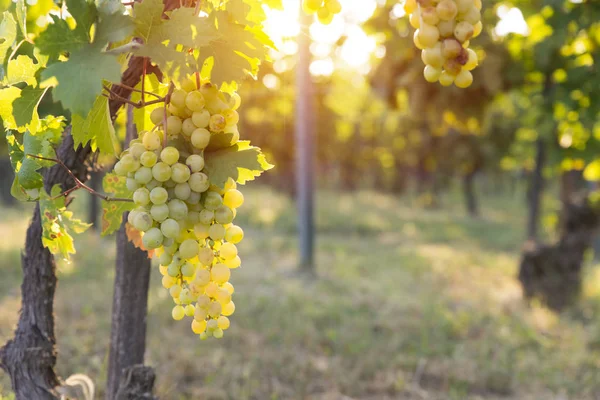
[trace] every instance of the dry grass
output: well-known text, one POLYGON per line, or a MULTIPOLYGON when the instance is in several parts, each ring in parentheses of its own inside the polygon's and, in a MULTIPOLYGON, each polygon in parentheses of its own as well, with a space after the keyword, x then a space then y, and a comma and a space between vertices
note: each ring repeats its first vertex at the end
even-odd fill
MULTIPOLYGON (((240 249, 245 262, 233 277, 237 310, 225 340, 199 342, 185 324, 170 320, 170 301, 160 287, 158 271, 154 271, 149 302, 147 363, 157 368, 157 393, 164 399, 308 399, 314 400, 457 399, 597 399, 600 394, 600 322, 600 285, 591 265, 585 297, 576 309, 560 317, 538 306, 525 307, 515 277, 524 222, 517 200, 484 198, 488 207, 480 221, 464 217, 459 203, 450 200, 445 210, 427 211, 385 195, 365 191, 351 196, 325 192, 319 196, 318 221, 318 280, 310 280, 295 272, 294 208, 289 200, 266 189, 248 190, 247 203, 239 217, 248 234, 240 249)), ((56 302, 59 349, 59 372, 63 377, 78 372, 89 374, 102 388, 107 360, 114 254, 113 239, 100 239, 92 233, 80 237, 79 246, 93 251, 80 251, 71 264, 60 263, 60 281, 56 302)), ((0 231, 5 239, 0 248, 0 343, 10 337, 18 316, 19 254, 26 223, 19 212, 7 212, 0 225, 0 231)), ((8 378, 0 375, 0 393, 8 394, 8 378)))

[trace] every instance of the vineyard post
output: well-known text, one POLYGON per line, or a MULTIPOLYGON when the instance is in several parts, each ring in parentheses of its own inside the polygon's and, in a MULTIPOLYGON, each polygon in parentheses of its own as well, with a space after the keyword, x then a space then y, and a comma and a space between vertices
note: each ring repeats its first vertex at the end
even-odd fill
POLYGON ((312 20, 312 16, 305 15, 301 10, 301 28, 298 38, 298 64, 296 70, 296 85, 297 89, 296 110, 296 127, 295 131, 296 147, 296 192, 298 215, 299 250, 300 266, 304 271, 314 272, 314 218, 313 214, 314 200, 313 182, 314 170, 314 150, 315 120, 312 106, 313 86, 309 70, 310 62, 310 45, 311 41, 308 29, 312 20))

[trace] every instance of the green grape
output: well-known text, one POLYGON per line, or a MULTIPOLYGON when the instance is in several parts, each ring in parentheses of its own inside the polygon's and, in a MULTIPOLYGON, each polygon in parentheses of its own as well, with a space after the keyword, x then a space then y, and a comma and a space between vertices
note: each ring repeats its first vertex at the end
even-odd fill
POLYGON ((158 222, 161 222, 167 219, 169 215, 169 209, 167 205, 168 204, 162 204, 158 205, 153 205, 150 210, 150 213, 154 220, 158 222))
POLYGON ((205 162, 204 158, 200 155, 193 154, 186 158, 186 164, 192 172, 199 172, 204 168, 205 162))
POLYGON ((179 236, 180 232, 180 226, 178 222, 176 220, 168 218, 162 222, 160 227, 161 231, 165 237, 170 238, 175 238, 179 236))
POLYGON ((156 205, 166 203, 166 202, 168 198, 168 194, 166 189, 162 187, 155 187, 150 193, 149 197, 151 202, 156 205))
POLYGON ((126 176, 128 173, 123 163, 120 162, 122 161, 118 161, 114 166, 113 168, 116 174, 120 176, 126 176))
POLYGON ((140 166, 140 165, 139 161, 134 158, 133 155, 129 154, 125 154, 120 160, 123 165, 123 168, 128 172, 135 172, 140 166))
POLYGON ((183 121, 182 126, 182 134, 186 137, 191 138, 191 136, 194 131, 197 127, 194 124, 191 118, 188 118, 183 121))
POLYGON ((222 314, 224 316, 231 316, 235 311, 235 305, 233 301, 232 301, 224 306, 223 305, 222 314))
POLYGON ((195 273, 196 268, 195 267, 192 263, 188 262, 186 262, 181 268, 181 272, 184 277, 192 277, 195 273))
MULTIPOLYGON (((199 203, 201 198, 201 194, 197 192, 193 191, 192 191, 189 197, 186 201, 190 206, 195 206, 199 207, 198 210, 199 210, 203 209, 199 203)), ((188 180, 188 184, 189 186, 189 182, 188 180)), ((191 190, 191 185, 190 188, 191 190)))
POLYGON ((231 126, 236 125, 239 121, 239 116, 238 112, 234 110, 229 109, 222 112, 226 122, 226 126, 231 126))
POLYGON ((151 181, 146 184, 146 188, 151 191, 153 189, 160 186, 162 184, 154 179, 151 180, 151 181))
POLYGON ((195 312, 195 308, 193 305, 189 304, 185 307, 185 312, 186 316, 191 317, 193 317, 195 312))
POLYGON ((216 300, 223 305, 228 304, 231 300, 231 295, 227 290, 223 288, 219 288, 215 296, 216 300))
POLYGON ((186 182, 190 179, 190 175, 191 175, 189 167, 187 165, 179 163, 175 163, 171 168, 172 172, 171 178, 174 182, 178 183, 182 183, 186 182))
POLYGON ((439 78, 439 81, 442 86, 450 86, 454 82, 455 76, 454 76, 450 74, 446 71, 443 71, 439 78))
POLYGON ((150 229, 144 234, 142 238, 142 242, 145 248, 150 250, 160 247, 163 241, 163 236, 161 232, 158 228, 155 227, 150 229))
POLYGON ((208 231, 210 226, 205 224, 198 223, 194 225, 194 233, 196 237, 200 240, 201 240, 205 239, 209 237, 209 233, 208 231))
POLYGON ((210 279, 214 282, 218 283, 220 285, 228 281, 231 276, 231 272, 228 267, 224 264, 215 264, 210 271, 210 279))
POLYGON ((196 334, 201 335, 199 334, 203 334, 206 329, 206 321, 202 320, 201 321, 197 321, 195 318, 192 322, 191 327, 192 331, 196 334))
POLYGON ((176 185, 174 189, 175 197, 176 197, 181 200, 186 200, 190 197, 191 193, 191 189, 188 183, 184 182, 185 183, 180 183, 176 185))
POLYGON ((203 95, 198 91, 193 91, 189 93, 188 93, 185 100, 186 105, 190 110, 194 112, 201 111, 204 107, 206 103, 206 102, 203 95))
POLYGON ((170 276, 166 275, 162 278, 161 282, 162 286, 166 289, 170 289, 176 282, 177 281, 170 276))
POLYGON ((149 230, 152 226, 153 224, 153 220, 149 214, 145 212, 141 212, 137 213, 133 221, 133 226, 140 231, 145 232, 149 230))
POLYGON ((180 117, 175 116, 171 116, 167 118, 167 135, 170 137, 174 137, 180 133, 182 128, 182 121, 180 117))
POLYGON ((433 47, 422 51, 422 61, 426 64, 438 69, 441 69, 445 60, 442 54, 442 46, 439 42, 433 47))
POLYGON ((230 295, 233 295, 235 290, 234 291, 234 287, 230 282, 227 282, 221 286, 226 290, 227 290, 230 295))
POLYGON ((209 111, 207 110, 201 110, 203 111, 198 111, 193 113, 191 118, 195 126, 199 128, 207 128, 209 125, 211 116, 209 111))
POLYGON ((232 208, 238 208, 242 205, 244 201, 244 197, 242 193, 236 189, 230 189, 224 194, 223 203, 229 207, 232 208))
POLYGON ((158 134, 157 132, 146 132, 142 138, 142 142, 146 150, 152 151, 160 149, 162 146, 162 139, 158 134))
POLYGON ((133 156, 135 160, 140 160, 141 155, 146 151, 145 147, 140 143, 136 143, 132 144, 130 143, 129 153, 133 156))
POLYGON ((128 223, 132 225, 133 225, 133 220, 134 220, 136 215, 140 212, 145 212, 145 210, 142 206, 140 210, 133 210, 128 213, 128 223))
POLYGON ((421 20, 426 24, 432 25, 437 25, 439 22, 440 18, 438 15, 436 8, 432 6, 427 6, 429 7, 425 7, 421 8, 421 20))
POLYGON ((180 157, 179 152, 175 147, 170 146, 165 148, 161 151, 160 156, 161 161, 169 165, 173 165, 178 162, 179 158, 180 157))
POLYGON ((163 162, 157 162, 152 168, 152 174, 154 178, 155 179, 159 182, 164 182, 168 181, 171 177, 171 173, 172 173, 171 169, 169 165, 163 162))
POLYGON ((206 266, 210 266, 215 258, 212 249, 207 247, 203 247, 199 249, 198 257, 199 261, 204 265, 206 266))
POLYGON ((197 305, 195 309, 194 318, 197 321, 201 322, 205 320, 208 316, 208 312, 207 308, 197 305))
POLYGON ((239 256, 236 256, 232 258, 224 261, 224 263, 227 267, 231 269, 235 269, 241 266, 241 260, 239 256))
POLYGON ((481 13, 477 7, 476 6, 472 6, 467 13, 466 13, 462 15, 462 19, 466 22, 472 25, 474 25, 480 22, 481 20, 481 13))
POLYGON ((233 211, 228 207, 225 205, 223 205, 218 207, 215 211, 215 218, 216 222, 224 225, 228 224, 232 222, 234 218, 233 211))
POLYGON ((146 184, 150 182, 153 178, 152 170, 146 167, 142 167, 136 171, 134 176, 136 181, 141 184, 146 184))
POLYGON ((182 258, 186 259, 190 259, 197 256, 199 252, 199 248, 198 243, 196 240, 191 239, 187 239, 181 243, 180 246, 179 251, 182 258))
POLYGON ((224 116, 219 114, 214 114, 216 115, 212 115, 210 119, 209 126, 210 131, 215 132, 222 132, 225 128, 227 126, 226 121, 224 116))
POLYGON ((209 231, 209 236, 214 240, 221 240, 224 238, 225 234, 225 228, 220 224, 214 224, 210 226, 209 231))
POLYGON ((223 244, 219 250, 220 257, 226 260, 232 259, 233 258, 238 255, 238 251, 236 246, 232 243, 228 242, 223 244))
POLYGON ((185 107, 186 99, 187 94, 186 91, 179 89, 175 89, 171 95, 170 102, 172 104, 176 107, 179 108, 183 108, 185 107))
POLYGON ((220 303, 215 301, 211 302, 208 308, 209 317, 216 318, 221 315, 222 307, 220 303))
POLYGON ((183 307, 181 305, 177 305, 173 308, 172 313, 172 318, 175 320, 181 320, 183 319, 185 315, 185 311, 183 307))
POLYGON ((223 330, 225 330, 229 328, 230 327, 230 323, 229 319, 225 316, 221 316, 217 318, 218 326, 218 327, 223 330))
POLYGON ((193 230, 193 226, 199 222, 199 212, 197 211, 192 211, 191 212, 190 207, 188 204, 188 213, 187 220, 190 224, 191 225, 190 230, 193 230))
POLYGON ((438 4, 436 8, 437 13, 440 19, 447 21, 453 20, 458 15, 458 9, 455 2, 452 0, 441 0, 438 4))
POLYGON ((191 174, 188 182, 191 189, 195 192, 201 193, 205 192, 209 189, 210 183, 209 179, 207 175, 201 172, 198 172, 191 174))
POLYGON ((199 222, 202 224, 206 225, 210 225, 213 221, 215 214, 212 210, 204 209, 200 211, 199 216, 199 222))
POLYGON ((150 114, 150 118, 151 122, 155 125, 162 125, 164 117, 165 110, 161 107, 157 108, 155 108, 150 114))
POLYGON ((146 167, 151 168, 156 164, 158 156, 152 151, 145 151, 140 157, 140 161, 143 166, 146 167))
POLYGON ((181 88, 187 92, 190 92, 197 89, 196 82, 194 79, 188 78, 186 78, 182 80, 181 84, 181 88))
POLYGON ((139 183, 133 178, 127 178, 126 182, 126 186, 129 191, 133 192, 139 188, 140 188, 140 183, 139 183))
POLYGON ((200 286, 206 286, 210 281, 210 271, 203 269, 198 269, 196 272, 195 282, 200 286))
POLYGON ((443 70, 434 67, 430 65, 427 65, 424 70, 424 76, 426 81, 431 83, 436 82, 438 81, 441 75, 442 71, 443 70))
POLYGON ((232 225, 227 228, 226 232, 225 239, 229 242, 236 244, 242 241, 244 234, 242 228, 236 225, 232 225))
POLYGON ((206 194, 206 196, 204 200, 204 207, 209 210, 215 210, 220 206, 223 204, 223 199, 220 194, 216 192, 211 191, 206 194))
POLYGON ((195 148, 199 149, 203 149, 207 147, 210 141, 211 135, 207 129, 203 128, 198 128, 192 133, 191 140, 192 144, 195 148))
POLYGON ((160 265, 167 265, 167 266, 172 262, 173 258, 173 256, 167 252, 163 252, 159 258, 159 261, 160 265))
POLYGON ((216 319, 211 319, 207 321, 207 330, 209 331, 213 331, 216 329, 218 329, 218 323, 216 319))
POLYGON ((140 206, 144 206, 148 204, 149 204, 150 200, 150 196, 149 198, 150 192, 145 188, 138 188, 133 194, 133 199, 135 204, 140 206))
POLYGON ((189 289, 188 288, 184 288, 181 293, 179 299, 180 300, 182 304, 188 304, 192 302, 194 300, 191 298, 191 294, 189 289))
POLYGON ((182 288, 179 284, 175 284, 169 289, 169 293, 172 298, 177 298, 180 296, 182 289, 182 288))
POLYGON ((457 87, 462 88, 466 88, 472 85, 473 79, 471 72, 466 69, 462 69, 456 77, 454 81, 454 83, 457 87))
MULTIPOLYGON (((173 261, 168 267, 168 269, 167 271, 169 276, 174 277, 178 277, 181 271, 180 270, 180 266, 178 262, 173 261)), ((179 297, 179 295, 175 296, 178 297, 179 297)))
POLYGON ((178 199, 173 199, 168 202, 169 214, 170 217, 176 220, 181 220, 187 217, 188 210, 186 204, 182 201, 178 199))

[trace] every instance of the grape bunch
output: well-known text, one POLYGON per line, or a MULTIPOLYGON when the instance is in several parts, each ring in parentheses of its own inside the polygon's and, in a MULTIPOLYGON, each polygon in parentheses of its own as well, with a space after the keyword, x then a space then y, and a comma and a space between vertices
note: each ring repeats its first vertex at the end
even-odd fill
POLYGON ((422 59, 425 64, 424 77, 429 82, 438 82, 445 87, 454 84, 460 88, 467 88, 473 83, 473 77, 471 72, 478 64, 478 58, 476 52, 469 48, 471 38, 479 36, 482 30, 481 14, 482 0, 406 0, 404 8, 409 17, 410 24, 416 29, 414 36, 414 43, 421 51, 422 59))
POLYGON ((309 15, 316 13, 318 19, 321 24, 327 25, 331 23, 335 15, 340 13, 342 11, 342 7, 339 0, 303 0, 302 5, 304 12, 309 15))
POLYGON ((233 224, 237 208, 243 204, 244 198, 231 177, 222 189, 214 185, 205 169, 204 151, 214 135, 231 133, 231 145, 239 140, 237 109, 241 101, 239 95, 228 96, 209 82, 201 82, 199 89, 193 80, 186 78, 179 89, 173 91, 168 107, 155 109, 150 116, 155 126, 152 131, 144 131, 133 141, 114 166, 115 173, 126 178, 127 187, 132 193, 137 208, 129 213, 128 222, 142 233, 142 242, 145 248, 154 251, 159 260, 163 287, 168 290, 175 303, 171 316, 176 320, 191 318, 191 330, 202 339, 209 337, 221 338, 230 325, 228 317, 234 313, 235 305, 232 299, 234 288, 230 282, 231 270, 240 267, 241 263, 236 246, 243 238, 243 229, 233 224))

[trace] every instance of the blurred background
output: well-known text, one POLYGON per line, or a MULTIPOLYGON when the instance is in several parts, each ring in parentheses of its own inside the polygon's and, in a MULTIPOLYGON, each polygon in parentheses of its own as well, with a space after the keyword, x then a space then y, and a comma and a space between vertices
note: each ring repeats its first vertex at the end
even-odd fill
MULTIPOLYGON (((599 221, 597 185, 600 175, 599 83, 600 4, 590 0, 484 1, 484 33, 470 44, 481 60, 470 89, 445 88, 424 81, 422 62, 401 0, 344 0, 344 11, 327 27, 300 17, 298 1, 284 0, 284 11, 268 10, 268 29, 276 45, 271 64, 262 65, 259 78, 241 86, 240 134, 262 148, 275 168, 243 189, 247 200, 237 218, 247 234, 240 246, 243 266, 232 275, 237 308, 228 334, 222 341, 199 342, 186 325, 171 321, 171 300, 161 286, 159 270, 153 270, 149 302, 147 363, 157 370, 157 394, 164 399, 486 399, 600 399, 600 274, 595 229, 599 221), (309 50, 310 59, 297 57, 303 46, 309 50), (308 68, 309 80, 300 76, 308 68)), ((102 388, 106 375, 115 251, 114 238, 101 238, 98 227, 101 211, 96 199, 79 192, 72 207, 97 228, 78 237, 78 252, 69 263, 60 261, 56 307, 59 375, 86 373, 102 388)), ((1 208, 0 234, 0 343, 11 338, 18 318, 21 279, 20 258, 31 208, 10 198, 10 161, 0 159, 1 208)), ((0 400, 11 399, 9 378, 0 374, 0 400)), ((61 112, 48 96, 40 107, 40 114, 61 112)), ((91 182, 99 188, 103 171, 96 171, 91 182)), ((38 24, 33 6, 28 15, 31 24, 38 24)), ((122 136, 126 113, 118 119, 122 136)), ((102 160, 108 169, 113 160, 102 160)))

